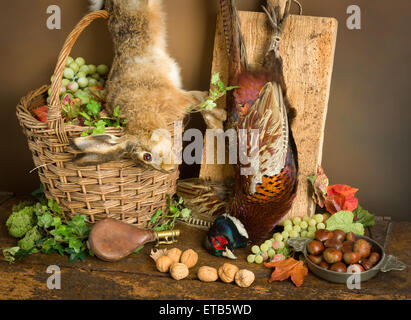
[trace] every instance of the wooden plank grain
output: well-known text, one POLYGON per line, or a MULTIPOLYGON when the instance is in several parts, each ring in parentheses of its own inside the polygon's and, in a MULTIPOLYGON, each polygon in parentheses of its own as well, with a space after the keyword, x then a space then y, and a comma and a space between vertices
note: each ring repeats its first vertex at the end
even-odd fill
MULTIPOLYGON (((291 15, 286 24, 281 44, 281 53, 284 63, 284 73, 288 91, 288 96, 292 106, 296 109, 297 114, 291 126, 298 150, 299 173, 297 195, 289 216, 314 215, 315 207, 307 181, 307 177, 316 173, 318 167, 321 163, 324 134, 336 41, 338 22, 333 18, 327 18, 291 15)), ((239 12, 243 34, 247 49, 248 61, 251 66, 261 66, 269 40, 270 32, 265 14, 253 12, 239 12)), ((228 77, 227 58, 222 27, 219 19, 217 25, 212 72, 219 72, 224 82, 228 77)), ((216 181, 223 181, 228 178, 232 178, 232 168, 228 165, 217 165, 203 164, 200 173, 200 178, 216 181)), ((220 100, 217 107, 225 107, 225 99, 220 100)))

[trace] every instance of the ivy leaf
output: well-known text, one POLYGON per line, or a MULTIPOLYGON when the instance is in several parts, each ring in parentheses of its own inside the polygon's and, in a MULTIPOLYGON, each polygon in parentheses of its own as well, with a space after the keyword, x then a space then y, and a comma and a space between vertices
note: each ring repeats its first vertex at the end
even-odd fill
POLYGON ((375 218, 373 214, 366 210, 360 205, 358 205, 358 206, 353 212, 354 216, 354 220, 359 223, 361 223, 364 227, 368 227, 376 225, 375 224, 375 218))
POLYGON ((158 209, 151 219, 150 222, 151 223, 153 224, 156 223, 159 217, 163 212, 161 209, 158 209))
POLYGON ((218 81, 217 85, 220 91, 221 92, 227 91, 226 90, 225 85, 222 81, 218 81))
MULTIPOLYGON (((85 118, 85 119, 89 121, 91 120, 91 118, 88 114, 84 112, 82 112, 78 113, 85 118)), ((86 123, 86 121, 84 122, 86 125, 90 125, 86 123)))
POLYGON ((46 229, 50 227, 51 226, 53 222, 53 218, 51 214, 47 213, 38 217, 38 223, 37 223, 39 227, 46 228, 46 229))
POLYGON ((169 209, 172 214, 175 214, 179 212, 179 209, 174 206, 170 206, 169 209))
POLYGON ((219 73, 215 73, 212 75, 211 82, 213 85, 217 85, 220 80, 220 75, 219 73))
POLYGON ((101 110, 101 104, 98 102, 94 100, 91 100, 86 106, 86 108, 89 114, 94 116, 98 116, 101 110))
POLYGON ((106 126, 106 122, 103 120, 99 120, 96 124, 94 129, 93 130, 92 135, 96 135, 105 134, 106 130, 105 131, 106 126))
POLYGON ((113 116, 117 118, 120 118, 121 116, 121 111, 119 106, 116 106, 113 112, 113 116))
POLYGON ((204 104, 204 108, 205 110, 209 110, 209 111, 214 109, 217 105, 215 102, 209 99, 205 101, 204 104))
POLYGON ((345 233, 352 232, 359 235, 364 235, 365 229, 364 231, 364 226, 360 223, 354 223, 354 213, 350 211, 339 211, 326 220, 326 230, 333 231, 337 229, 343 230, 345 233))

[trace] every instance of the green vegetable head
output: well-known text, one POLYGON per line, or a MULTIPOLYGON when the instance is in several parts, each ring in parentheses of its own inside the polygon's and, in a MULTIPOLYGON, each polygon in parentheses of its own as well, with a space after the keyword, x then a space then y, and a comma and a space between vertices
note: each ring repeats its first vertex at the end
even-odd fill
POLYGON ((39 231, 37 226, 36 226, 31 229, 25 234, 24 238, 18 241, 18 245, 21 249, 25 250, 29 250, 33 248, 35 246, 35 242, 41 240, 43 237, 42 233, 39 231))
POLYGON ((8 229, 10 235, 17 238, 21 238, 25 236, 26 233, 34 227, 37 223, 37 219, 34 213, 34 207, 26 207, 21 210, 11 214, 6 222, 6 226, 8 229))

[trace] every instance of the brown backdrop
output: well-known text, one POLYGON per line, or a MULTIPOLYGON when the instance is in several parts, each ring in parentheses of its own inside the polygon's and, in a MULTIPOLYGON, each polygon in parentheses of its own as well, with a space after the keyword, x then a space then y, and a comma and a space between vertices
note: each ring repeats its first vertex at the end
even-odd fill
MULTIPOLYGON (((323 165, 332 183, 348 184, 359 188, 360 204, 379 215, 390 215, 397 219, 409 220, 408 207, 411 194, 408 184, 410 174, 409 125, 411 112, 410 85, 409 79, 411 52, 409 33, 411 29, 411 2, 407 0, 397 0, 391 3, 384 0, 327 1, 321 0, 301 0, 306 15, 336 17, 340 23, 325 140, 323 165), (362 8, 362 30, 351 31, 346 28, 347 6, 356 3, 362 8)), ((30 154, 15 117, 15 106, 21 96, 49 81, 59 51, 65 38, 87 9, 87 0, 2 0, 2 9, 0 13, 0 88, 1 110, 0 143, 2 156, 0 160, 0 190, 24 193, 37 188, 39 183, 36 173, 28 174, 33 165, 30 154), (57 3, 62 9, 62 30, 49 31, 46 27, 46 7, 57 3)), ((216 0, 165 0, 168 15, 170 53, 180 63, 186 89, 208 89, 215 24, 216 0)), ((74 56, 84 56, 89 63, 111 63, 111 41, 102 21, 90 27, 73 52, 74 56)), ((253 0, 237 0, 240 9, 258 11, 263 1, 253 0)), ((184 167, 183 172, 184 177, 196 175, 198 167, 184 167)), ((198 119, 194 119, 191 125, 201 125, 198 119)))

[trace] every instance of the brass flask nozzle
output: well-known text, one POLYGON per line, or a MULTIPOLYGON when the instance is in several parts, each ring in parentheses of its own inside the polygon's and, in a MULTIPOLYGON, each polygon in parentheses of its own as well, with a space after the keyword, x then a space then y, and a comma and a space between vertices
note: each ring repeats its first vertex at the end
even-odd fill
POLYGON ((180 230, 171 230, 167 231, 156 231, 155 234, 157 242, 157 246, 161 244, 172 244, 176 242, 177 242, 176 237, 180 236, 180 230))

